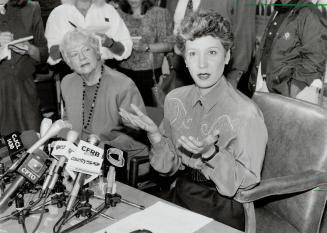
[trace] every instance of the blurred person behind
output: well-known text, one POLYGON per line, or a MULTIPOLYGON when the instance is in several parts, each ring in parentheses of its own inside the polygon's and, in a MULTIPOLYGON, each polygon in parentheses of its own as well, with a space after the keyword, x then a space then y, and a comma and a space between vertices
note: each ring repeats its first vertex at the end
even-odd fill
POLYGON ((0 134, 7 134, 15 131, 34 130, 39 131, 41 116, 39 105, 39 101, 35 85, 33 79, 33 75, 35 71, 35 66, 40 63, 45 62, 48 57, 47 44, 44 34, 44 29, 41 17, 40 7, 38 3, 25 0, 0 0, 0 49, 2 54, 0 62, 0 134), (9 46, 6 45, 11 41, 29 36, 33 36, 33 39, 28 41, 19 43, 9 46))
POLYGON ((108 59, 123 60, 130 56, 132 48, 132 43, 128 29, 115 8, 104 0, 62 0, 62 4, 57 7, 50 13, 46 26, 45 35, 48 42, 49 56, 48 63, 52 65, 58 64, 58 71, 62 77, 71 71, 67 69, 64 64, 60 63, 61 57, 59 50, 59 45, 65 33, 75 28, 81 28, 97 34, 101 42, 101 57, 106 60, 108 59))
POLYGON ((133 48, 131 56, 120 63, 120 67, 119 70, 131 78, 139 89, 146 106, 155 106, 151 89, 154 85, 153 76, 153 71, 157 81, 162 73, 161 69, 165 53, 172 50, 174 40, 172 34, 172 19, 167 9, 154 6, 152 2, 148 0, 120 0, 121 15, 125 22, 130 32, 133 42, 133 48))

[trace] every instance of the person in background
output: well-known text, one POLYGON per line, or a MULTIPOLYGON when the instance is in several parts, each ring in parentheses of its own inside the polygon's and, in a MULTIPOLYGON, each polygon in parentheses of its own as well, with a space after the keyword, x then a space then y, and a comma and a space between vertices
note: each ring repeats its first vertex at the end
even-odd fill
MULTIPOLYGON (((252 59, 254 55, 255 43, 255 0, 241 0, 239 1, 227 0, 168 0, 166 6, 174 17, 174 34, 176 35, 181 22, 184 18, 189 16, 192 12, 201 11, 214 10, 224 17, 231 23, 234 36, 234 45, 231 50, 231 58, 225 69, 225 74, 228 81, 236 88, 241 78, 248 78, 247 74, 245 74, 248 70, 252 59)), ((171 59, 171 63, 170 67, 176 71, 176 87, 187 85, 193 82, 185 66, 182 56, 178 56, 178 50, 171 59)))
POLYGON ((42 20, 45 26, 46 23, 49 15, 53 9, 61 4, 61 1, 59 0, 50 0, 52 1, 46 0, 36 0, 39 2, 41 9, 41 14, 42 20))
POLYGON ((100 48, 97 37, 87 32, 77 29, 66 33, 61 42, 60 46, 60 50, 66 63, 75 72, 64 77, 61 84, 62 94, 65 104, 68 119, 72 124, 72 129, 78 132, 81 136, 81 140, 86 140, 90 134, 96 134, 102 141, 127 152, 129 157, 137 155, 147 155, 148 153, 146 146, 134 138, 139 137, 139 130, 135 130, 132 124, 120 118, 118 112, 121 107, 129 109, 131 104, 138 106, 145 113, 145 107, 141 96, 133 81, 123 74, 104 65, 100 55, 100 48))
POLYGON ((154 74, 158 81, 161 74, 161 69, 165 53, 172 50, 174 42, 172 35, 172 20, 168 10, 163 8, 153 6, 152 2, 148 0, 120 0, 121 15, 125 22, 130 32, 133 42, 133 48, 131 56, 123 61, 119 65, 119 70, 131 78, 139 89, 146 106, 155 106, 151 89, 154 85, 153 76, 154 74))
POLYGON ((321 80, 324 74, 327 54, 326 45, 327 47, 327 35, 326 18, 309 0, 284 0, 282 1, 277 1, 278 6, 275 6, 275 10, 269 21, 263 36, 260 47, 256 55, 256 59, 249 82, 249 89, 252 94, 255 90, 275 93, 283 95, 315 102, 317 99, 313 95, 319 96, 315 89, 321 88, 322 84, 321 80))
POLYGON ((44 34, 44 29, 41 17, 40 7, 38 3, 25 0, 0 0, 0 94, 0 134, 5 135, 15 131, 34 130, 39 131, 41 119, 41 115, 39 107, 39 100, 33 79, 33 75, 35 71, 35 66, 40 63, 46 62, 48 57, 47 44, 44 34), (10 41, 30 36, 34 36, 31 40, 7 46, 10 41))
POLYGON ((59 50, 59 45, 66 32, 76 28, 81 28, 97 34, 101 41, 101 55, 103 59, 110 59, 123 60, 130 56, 132 48, 132 43, 128 29, 118 13, 112 5, 106 3, 105 0, 64 0, 62 5, 55 8, 50 14, 46 26, 45 35, 47 39, 50 56, 48 60, 49 64, 54 65, 61 61, 61 56, 59 50))
POLYGON ((231 27, 228 21, 216 12, 209 12, 197 13, 183 20, 177 36, 177 45, 183 56, 195 84, 175 89, 167 95, 164 107, 164 118, 159 129, 154 122, 135 106, 133 106, 134 114, 121 108, 120 113, 124 118, 140 128, 145 130, 152 145, 150 156, 150 163, 154 169, 165 175, 172 175, 179 171, 174 189, 171 192, 170 200, 179 205, 238 229, 244 230, 244 214, 242 205, 232 199, 239 190, 249 189, 260 182, 260 176, 267 140, 267 131, 261 111, 251 100, 233 88, 223 75, 225 65, 229 59, 229 52, 233 43, 231 27))

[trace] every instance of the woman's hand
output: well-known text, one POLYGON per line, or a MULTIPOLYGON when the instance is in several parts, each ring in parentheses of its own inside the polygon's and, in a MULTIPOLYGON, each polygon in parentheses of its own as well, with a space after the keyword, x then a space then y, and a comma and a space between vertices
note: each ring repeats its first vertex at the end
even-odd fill
POLYGON ((125 110, 121 108, 119 113, 123 119, 129 122, 134 126, 142 129, 148 132, 148 136, 151 142, 155 143, 160 141, 161 139, 161 134, 160 134, 158 126, 146 115, 136 106, 133 104, 131 104, 131 108, 133 109, 136 114, 137 115, 128 112, 125 110))
POLYGON ((13 41, 13 34, 10 32, 0 32, 0 46, 2 46, 9 43, 9 42, 13 41))
POLYGON ((96 35, 100 37, 101 45, 104 47, 111 48, 113 46, 114 42, 114 40, 113 39, 108 37, 106 34, 100 33, 96 33, 96 35))
POLYGON ((191 136, 189 137, 182 136, 178 139, 178 143, 188 151, 194 154, 202 154, 202 158, 206 158, 211 156, 215 151, 216 150, 215 145, 218 140, 219 136, 219 130, 215 130, 212 135, 208 135, 204 140, 200 141, 191 136))
POLYGON ((10 49, 17 53, 21 55, 27 55, 34 59, 35 60, 39 62, 40 62, 40 53, 39 48, 32 44, 27 41, 25 42, 19 43, 12 45, 8 46, 9 48, 10 49))
POLYGON ((21 55, 28 54, 29 50, 29 49, 31 45, 29 42, 21 42, 23 43, 18 43, 13 45, 9 45, 8 48, 21 55))

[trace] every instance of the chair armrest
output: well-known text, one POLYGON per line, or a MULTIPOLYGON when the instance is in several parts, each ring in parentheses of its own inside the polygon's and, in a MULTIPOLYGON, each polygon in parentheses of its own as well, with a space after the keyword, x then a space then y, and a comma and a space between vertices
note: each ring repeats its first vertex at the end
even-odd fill
POLYGON ((133 187, 137 187, 138 169, 140 164, 143 164, 149 162, 149 156, 147 155, 145 156, 139 156, 135 157, 130 160, 129 180, 129 185, 133 187))
POLYGON ((239 190, 234 199, 241 203, 252 202, 259 199, 270 196, 277 195, 281 195, 295 193, 310 190, 319 186, 323 184, 327 184, 327 173, 325 172, 314 170, 308 170, 303 172, 292 175, 262 180, 260 184, 252 189, 246 190, 239 190))

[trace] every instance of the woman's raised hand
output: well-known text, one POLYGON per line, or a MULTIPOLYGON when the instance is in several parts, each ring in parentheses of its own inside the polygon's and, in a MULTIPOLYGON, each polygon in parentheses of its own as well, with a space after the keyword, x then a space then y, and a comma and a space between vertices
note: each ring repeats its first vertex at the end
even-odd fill
POLYGON ((123 119, 127 121, 134 126, 144 130, 148 132, 148 136, 151 142, 161 140, 161 134, 160 134, 158 126, 146 115, 136 106, 133 104, 131 104, 131 107, 135 113, 135 114, 128 112, 124 109, 120 108, 119 114, 120 114, 123 119))

